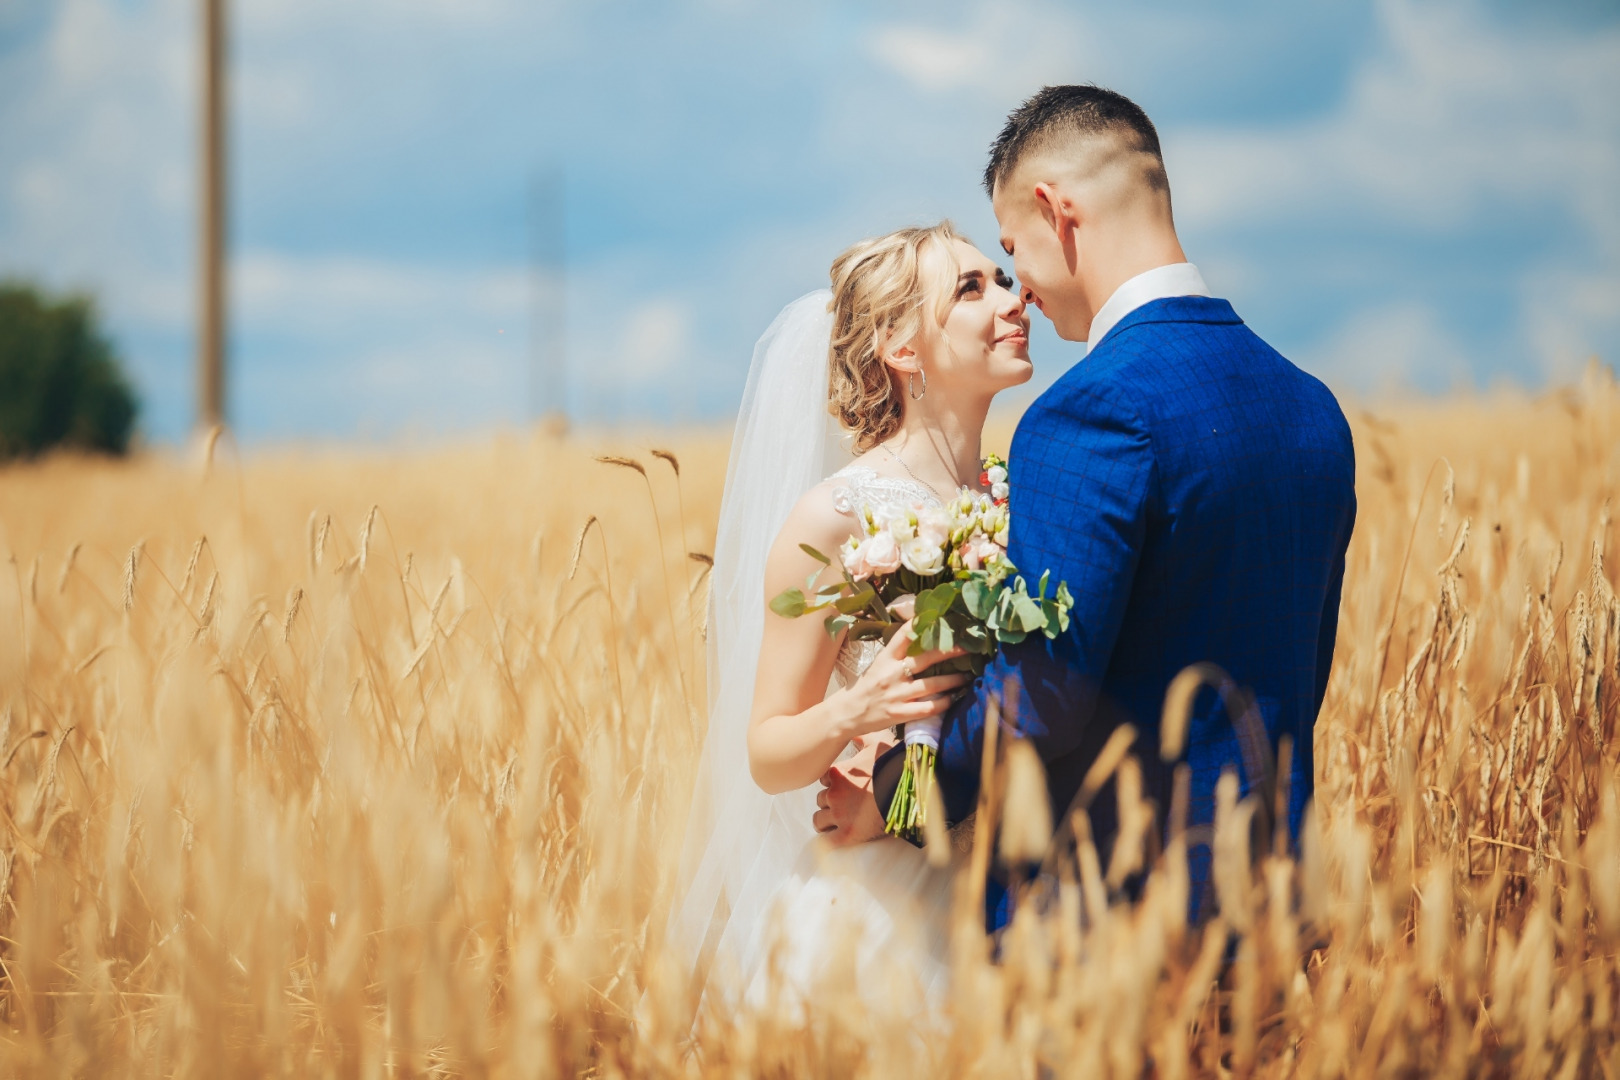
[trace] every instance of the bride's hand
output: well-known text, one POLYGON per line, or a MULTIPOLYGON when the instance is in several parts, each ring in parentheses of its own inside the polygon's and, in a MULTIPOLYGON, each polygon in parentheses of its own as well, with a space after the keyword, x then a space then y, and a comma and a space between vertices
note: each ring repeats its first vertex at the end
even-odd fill
POLYGON ((863 735, 913 721, 936 717, 944 713, 953 700, 954 692, 970 681, 971 675, 962 673, 916 678, 915 674, 942 662, 965 655, 962 650, 934 650, 915 656, 905 655, 913 639, 909 620, 897 632, 848 692, 857 712, 850 736, 863 735))

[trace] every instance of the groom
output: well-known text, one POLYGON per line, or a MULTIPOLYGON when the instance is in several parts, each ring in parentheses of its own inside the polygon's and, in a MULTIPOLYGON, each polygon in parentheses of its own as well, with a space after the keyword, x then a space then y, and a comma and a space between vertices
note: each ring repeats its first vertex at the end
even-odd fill
MULTIPOLYGON (((1167 818, 1175 763, 1160 761, 1159 718, 1170 680, 1191 663, 1212 661, 1253 694, 1274 763, 1280 738, 1292 737, 1286 824, 1295 838, 1314 783, 1312 732, 1331 668, 1346 550, 1355 514, 1353 447, 1348 426, 1331 392, 1256 337, 1226 301, 1214 298, 1178 243, 1157 132, 1141 108, 1117 93, 1092 86, 1046 87, 1013 113, 993 146, 984 180, 1026 301, 1040 308, 1064 339, 1089 342, 1088 354, 1028 408, 1011 446, 1011 560, 1032 583, 1044 571, 1067 583, 1075 601, 1069 633, 1004 648, 945 722, 937 776, 950 822, 975 810, 989 703, 1016 697, 1016 725, 1044 759, 1055 822, 1063 820, 1088 768, 1119 724, 1133 723, 1146 792, 1167 818)), ((1237 732, 1214 691, 1196 697, 1183 756, 1191 770, 1190 826, 1213 821, 1215 784, 1224 768, 1237 768, 1246 792, 1262 779, 1247 775, 1237 732)), ((828 774, 822 825, 837 843, 876 836, 899 770, 900 755, 892 751, 872 769, 875 800, 861 790, 862 774, 828 774)), ((1117 828, 1115 796, 1107 788, 1089 805, 1092 830, 1105 863, 1117 828)), ((1195 899, 1209 875, 1209 852, 1198 847, 1189 860, 1195 899)), ((993 929, 1009 916, 993 890, 988 919, 993 929)))

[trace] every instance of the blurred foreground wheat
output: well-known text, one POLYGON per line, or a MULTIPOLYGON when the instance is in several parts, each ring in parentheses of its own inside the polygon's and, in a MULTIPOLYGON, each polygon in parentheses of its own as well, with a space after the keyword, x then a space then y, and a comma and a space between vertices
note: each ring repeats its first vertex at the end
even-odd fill
MULTIPOLYGON (((814 1010, 698 1008, 662 941, 702 723, 704 578, 724 468, 724 438, 692 436, 664 452, 513 439, 417 456, 269 456, 243 465, 55 460, 0 472, 0 547, 11 557, 0 603, 0 1063, 4 1075, 182 1076, 919 1075, 1620 1075, 1620 807, 1617 803, 1620 623, 1610 502, 1620 479, 1620 389, 1596 370, 1580 388, 1533 401, 1506 397, 1354 415, 1361 495, 1333 679, 1317 733, 1318 815, 1301 864, 1250 842, 1254 803, 1228 791, 1216 832, 1220 918, 1186 928, 1180 839, 1163 848, 1140 904, 1118 899, 1135 844, 1104 860, 1084 842, 1045 909, 1028 903, 994 963, 969 917, 959 920, 952 999, 936 1024, 913 1033, 833 980, 814 1010)), ((1116 765, 1129 805, 1133 762, 1116 765)))

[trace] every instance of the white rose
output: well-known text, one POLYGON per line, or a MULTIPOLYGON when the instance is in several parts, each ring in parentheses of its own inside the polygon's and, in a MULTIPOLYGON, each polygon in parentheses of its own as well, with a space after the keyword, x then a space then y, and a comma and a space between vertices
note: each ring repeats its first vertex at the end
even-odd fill
POLYGON ((925 538, 918 536, 900 545, 900 560, 909 569, 921 576, 930 576, 940 572, 944 566, 944 553, 939 545, 931 543, 925 538))
POLYGON ((916 522, 910 513, 897 515, 888 522, 887 530, 896 541, 903 544, 913 539, 916 535, 916 522))
POLYGON ((880 532, 862 541, 861 548, 865 550, 864 561, 870 573, 888 574, 899 568, 902 560, 901 550, 894 537, 889 532, 880 532))
POLYGON ((916 530, 916 536, 936 546, 944 546, 950 535, 950 520, 942 510, 926 509, 919 512, 916 530))
POLYGON ((1007 498, 1009 491, 1009 485, 1004 481, 993 483, 991 487, 991 494, 992 498, 999 500, 1007 498))
POLYGON ((986 470, 987 478, 992 486, 1005 483, 1009 477, 1006 469, 999 465, 995 465, 986 470))

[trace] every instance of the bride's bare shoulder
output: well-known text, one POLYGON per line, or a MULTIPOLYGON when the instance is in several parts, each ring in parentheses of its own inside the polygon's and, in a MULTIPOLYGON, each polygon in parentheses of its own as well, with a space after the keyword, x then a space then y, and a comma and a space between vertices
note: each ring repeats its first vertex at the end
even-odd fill
POLYGON ((847 493, 848 479, 835 474, 817 484, 802 496, 790 512, 776 539, 776 550, 795 550, 799 544, 808 544, 828 554, 856 531, 856 518, 847 496, 841 498, 840 493, 847 493))

